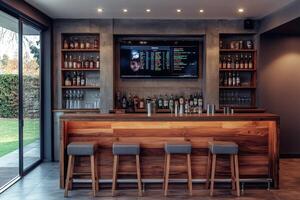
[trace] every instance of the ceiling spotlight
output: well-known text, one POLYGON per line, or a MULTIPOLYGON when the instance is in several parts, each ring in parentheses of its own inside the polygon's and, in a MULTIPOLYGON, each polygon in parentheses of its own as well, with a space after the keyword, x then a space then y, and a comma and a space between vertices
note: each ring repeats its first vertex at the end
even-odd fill
POLYGON ((200 9, 199 12, 202 13, 205 11, 202 9, 200 9))
POLYGON ((151 9, 146 9, 146 12, 149 13, 151 12, 151 9))
POLYGON ((179 13, 183 11, 180 9, 175 10, 178 12, 176 13, 179 13))
POLYGON ((239 13, 243 13, 244 11, 244 9, 243 8, 239 8, 238 11, 239 13))
POLYGON ((102 8, 98 8, 97 10, 99 13, 103 12, 103 9, 102 8))
POLYGON ((126 13, 129 11, 127 9, 123 9, 123 12, 126 13))

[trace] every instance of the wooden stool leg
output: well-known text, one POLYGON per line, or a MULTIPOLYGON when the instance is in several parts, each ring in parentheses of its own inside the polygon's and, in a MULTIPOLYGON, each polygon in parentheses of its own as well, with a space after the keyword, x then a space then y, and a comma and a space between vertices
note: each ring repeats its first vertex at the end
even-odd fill
POLYGON ((114 155, 113 168, 113 178, 112 182, 113 180, 112 187, 112 196, 116 195, 115 194, 116 186, 117 182, 117 178, 118 162, 119 157, 118 155, 114 155))
POLYGON ((71 168, 70 173, 71 171, 70 175, 70 179, 68 187, 69 190, 72 190, 73 188, 73 180, 74 166, 75 156, 72 156, 71 163, 71 168))
POLYGON ((187 154, 187 166, 188 170, 187 168, 188 174, 188 186, 190 195, 192 196, 192 177, 191 162, 191 158, 190 154, 187 154))
POLYGON ((236 153, 234 156, 235 165, 235 169, 236 183, 237 196, 239 197, 240 195, 240 186, 239 173, 239 169, 238 156, 236 153))
POLYGON ((96 195, 96 182, 95 167, 95 156, 93 155, 90 156, 91 168, 92 182, 93 194, 94 198, 96 195))
POLYGON ((70 182, 71 173, 72 165, 71 167, 72 163, 72 157, 74 156, 70 155, 69 156, 68 163, 67 174, 65 188, 64 196, 67 197, 68 195, 69 182, 70 182))
POLYGON ((210 196, 213 196, 214 184, 215 175, 216 161, 216 154, 213 154, 212 159, 212 165, 211 174, 211 178, 210 182, 211 180, 210 189, 210 196))
POLYGON ((234 159, 234 155, 230 155, 230 161, 231 175, 232 186, 232 190, 235 190, 235 186, 236 182, 235 184, 236 181, 235 174, 234 159))
POLYGON ((164 195, 167 196, 168 189, 169 177, 170 163, 171 155, 169 154, 167 154, 166 168, 165 181, 164 195))
POLYGON ((99 182, 98 167, 98 157, 96 152, 95 155, 95 163, 94 161, 95 165, 95 172, 96 186, 96 192, 100 191, 99 190, 99 182))
POLYGON ((142 196, 142 191, 141 178, 140 163, 140 159, 139 155, 136 155, 136 168, 137 172, 138 186, 138 195, 141 196, 142 196))
POLYGON ((206 183, 205 188, 208 189, 209 189, 209 183, 211 172, 211 153, 209 149, 208 156, 207 164, 207 168, 206 171, 207 169, 206 183))
POLYGON ((163 178, 163 191, 165 188, 165 182, 166 168, 167 158, 167 154, 165 154, 164 157, 164 165, 163 178))

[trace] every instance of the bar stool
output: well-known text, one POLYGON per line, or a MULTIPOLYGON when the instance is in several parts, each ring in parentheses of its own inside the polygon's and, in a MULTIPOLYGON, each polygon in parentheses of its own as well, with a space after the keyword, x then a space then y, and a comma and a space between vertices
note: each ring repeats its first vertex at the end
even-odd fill
POLYGON ((68 189, 72 189, 73 177, 75 175, 84 175, 87 173, 74 173, 74 165, 75 157, 78 156, 88 156, 90 157, 91 171, 92 187, 93 191, 93 196, 96 196, 96 192, 98 191, 99 187, 98 177, 97 168, 97 158, 95 155, 97 148, 96 144, 92 143, 82 142, 71 142, 67 147, 68 160, 67 179, 66 177, 65 191, 64 196, 67 197, 68 195, 68 189))
POLYGON ((122 155, 135 155, 136 161, 136 170, 138 185, 138 195, 141 196, 142 196, 141 176, 140 167, 140 155, 139 157, 140 151, 140 146, 139 144, 127 143, 116 142, 114 143, 113 144, 113 149, 112 149, 114 157, 113 166, 113 173, 112 192, 112 197, 113 195, 114 197, 116 188, 118 171, 119 163, 119 156, 122 155))
POLYGON ((209 142, 209 152, 208 159, 207 176, 207 180, 206 185, 208 189, 209 185, 209 176, 211 176, 210 181, 210 196, 213 196, 214 185, 216 168, 216 157, 221 154, 230 155, 231 178, 232 182, 232 190, 236 189, 238 198, 240 195, 240 185, 239 174, 238 153, 238 146, 236 143, 232 142, 216 141, 212 141, 214 142, 209 142), (212 162, 211 159, 211 155, 212 157, 212 162), (211 167, 211 171, 210 173, 210 169, 211 167))
POLYGON ((166 143, 165 146, 165 154, 164 173, 164 180, 163 184, 164 194, 166 197, 168 192, 169 176, 170 168, 171 154, 186 154, 187 158, 187 164, 188 182, 188 186, 190 195, 192 195, 192 177, 191 164, 191 160, 190 153, 191 155, 192 146, 190 142, 177 142, 175 143, 166 143))

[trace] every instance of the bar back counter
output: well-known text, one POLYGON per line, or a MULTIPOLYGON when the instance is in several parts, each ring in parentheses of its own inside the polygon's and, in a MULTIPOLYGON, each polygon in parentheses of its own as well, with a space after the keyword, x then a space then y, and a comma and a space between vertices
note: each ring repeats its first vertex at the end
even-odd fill
MULTIPOLYGON (((219 114, 210 115, 202 114, 176 116, 169 114, 158 114, 148 117, 144 114, 63 114, 60 119, 61 124, 60 177, 60 185, 63 189, 66 175, 67 162, 66 151, 67 145, 71 142, 96 142, 98 145, 97 155, 98 163, 97 169, 99 176, 100 182, 111 182, 112 176, 113 157, 112 152, 112 144, 117 141, 124 142, 132 142, 139 143, 141 147, 141 172, 143 183, 152 182, 162 183, 163 176, 164 156, 164 151, 163 147, 166 142, 180 141, 190 141, 192 144, 192 153, 191 157, 193 182, 206 182, 206 175, 208 148, 207 150, 208 142, 213 140, 230 141, 236 142, 239 146, 239 156, 240 174, 241 182, 269 182, 273 188, 279 188, 279 116, 273 114, 263 113, 249 113, 245 114, 233 114, 229 115, 219 114)), ((181 159, 186 158, 175 155, 171 160, 172 174, 171 178, 182 180, 186 180, 186 171, 181 159)), ((230 177, 230 165, 226 156, 217 159, 217 177, 230 177)), ((121 165, 119 171, 135 172, 135 163, 125 157, 120 158, 121 165)), ((84 172, 88 172, 90 169, 88 158, 81 157, 75 163, 75 170, 84 172)), ((124 174, 125 178, 131 179, 129 174, 124 174)))

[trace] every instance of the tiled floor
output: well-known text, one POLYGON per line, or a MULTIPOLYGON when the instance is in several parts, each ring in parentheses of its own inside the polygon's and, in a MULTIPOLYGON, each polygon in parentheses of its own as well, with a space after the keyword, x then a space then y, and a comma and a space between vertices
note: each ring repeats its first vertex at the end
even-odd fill
MULTIPOLYGON (((146 190, 142 198, 136 198, 136 190, 122 190, 118 192, 118 197, 112 198, 111 193, 109 189, 102 189, 98 194, 96 199, 103 200, 118 199, 122 200, 141 199, 147 200, 168 199, 201 199, 205 200, 212 199, 230 199, 253 200, 300 200, 300 173, 299 169, 300 163, 300 159, 285 159, 281 161, 280 177, 281 189, 268 191, 264 189, 246 189, 242 197, 237 198, 227 190, 216 190, 216 195, 212 198, 208 196, 208 191, 203 189, 199 190, 194 189, 194 196, 190 197, 187 195, 185 190, 170 191, 170 196, 167 198, 163 198, 161 190, 146 190)), ((63 199, 63 190, 59 189, 59 168, 58 163, 44 163, 37 168, 23 179, 17 183, 5 192, 0 195, 0 200, 56 200, 63 199)), ((88 188, 83 190, 77 190, 71 191, 69 199, 83 200, 86 199, 93 199, 91 196, 91 192, 88 188)))

